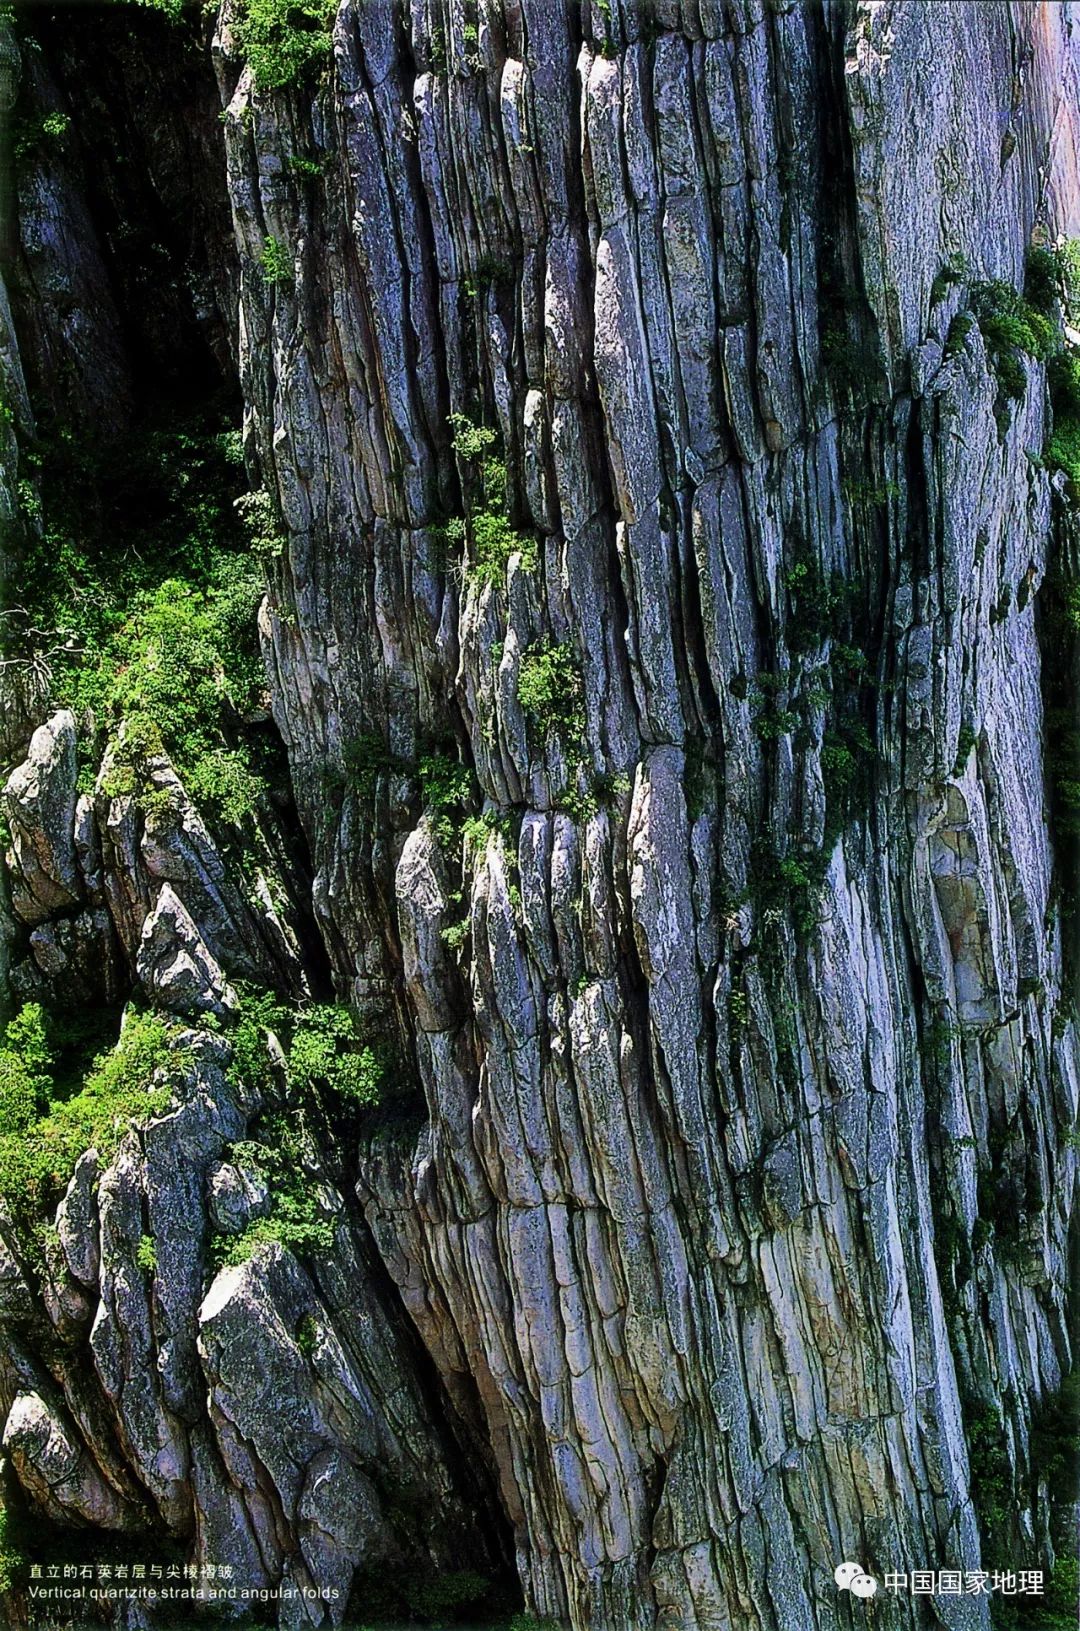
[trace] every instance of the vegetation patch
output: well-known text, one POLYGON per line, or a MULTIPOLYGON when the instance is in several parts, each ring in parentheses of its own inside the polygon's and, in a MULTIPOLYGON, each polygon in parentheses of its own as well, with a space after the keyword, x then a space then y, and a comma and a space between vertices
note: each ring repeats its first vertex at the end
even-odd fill
POLYGON ((291 285, 294 280, 293 261, 290 250, 271 234, 264 239, 260 254, 260 267, 263 279, 268 286, 273 287, 291 285))
POLYGON ((30 1561, 24 1542, 24 1524, 20 1524, 16 1515, 10 1508, 0 1504, 0 1593, 6 1593, 17 1589, 26 1582, 29 1572, 30 1561))
POLYGON ((983 1567, 1003 1570, 1041 1566, 1018 1553, 1017 1508, 1036 1497, 1038 1484, 1045 1482, 1050 1498, 1049 1527, 1056 1558, 1046 1580, 1043 1596, 1023 1599, 993 1596, 990 1615, 996 1631, 1075 1631, 1080 1593, 1075 1552, 1074 1511, 1080 1491, 1080 1373, 1072 1372, 1057 1392, 1046 1397, 1032 1414, 1029 1449, 1030 1487, 1017 1486, 1004 1428, 996 1412, 963 1393, 961 1398, 969 1458, 972 1496, 978 1513, 983 1543, 983 1567))
POLYGON ((970 305, 986 346, 989 360, 997 380, 999 395, 1006 403, 1023 398, 1027 382, 1024 356, 1046 362, 1054 353, 1060 343, 1054 322, 1014 288, 1001 280, 973 284, 970 296, 970 305))
POLYGON ((517 682, 517 696, 524 713, 544 737, 561 732, 570 742, 581 741, 585 731, 584 688, 579 662, 571 643, 544 639, 529 647, 522 655, 517 682))
POLYGON ((471 546, 471 576, 481 584, 503 584, 511 557, 518 553, 522 570, 533 571, 537 563, 537 547, 535 538, 519 532, 512 526, 507 513, 507 476, 505 462, 494 454, 498 436, 489 428, 475 424, 464 415, 455 412, 449 420, 453 435, 451 446, 458 457, 463 471, 466 502, 466 516, 449 521, 444 531, 447 542, 453 544, 467 538, 471 546))
POLYGON ((268 1033, 274 1033, 284 1053, 286 1108, 267 1111, 256 1123, 250 1138, 232 1148, 233 1159, 262 1175, 271 1197, 270 1215, 253 1220, 239 1236, 216 1236, 211 1255, 218 1265, 235 1265, 248 1260, 262 1244, 277 1242, 303 1256, 331 1249, 335 1229, 320 1203, 317 1183, 305 1168, 306 1125, 312 1117, 340 1124, 358 1109, 379 1104, 386 1063, 379 1049, 363 1041, 351 1011, 340 1005, 320 1004, 291 1007, 265 992, 244 991, 232 1042, 230 1073, 246 1091, 270 1100, 279 1094, 268 1046, 268 1033))
POLYGON ((333 46, 332 27, 335 10, 333 0, 246 0, 237 23, 237 37, 240 48, 250 67, 256 89, 269 91, 282 90, 302 82, 328 58, 333 46))
POLYGON ((158 1014, 129 1010, 119 1038, 111 1050, 99 1054, 78 1084, 65 1084, 56 1071, 56 1052, 50 1041, 45 1016, 37 1004, 24 1005, 6 1026, 0 1053, 0 1192, 27 1246, 40 1239, 40 1227, 60 1197, 83 1151, 94 1146, 105 1163, 111 1159, 133 1122, 163 1110, 169 1101, 169 1089, 152 1083, 158 1067, 181 1064, 176 1049, 170 1046, 171 1026, 158 1014))
POLYGON ((238 1021, 230 1038, 232 1049, 231 1072, 247 1092, 266 1095, 272 1086, 272 1070, 267 1045, 268 1032, 276 1035, 284 1054, 288 1089, 300 1098, 325 1085, 334 1096, 356 1107, 378 1104, 386 1066, 378 1051, 365 1041, 349 1008, 336 1004, 308 1004, 297 1007, 287 1005, 269 993, 244 989, 238 1021))
MULTIPOLYGON (((857 618, 852 586, 835 573, 828 573, 804 547, 796 547, 784 577, 788 611, 783 639, 791 664, 781 672, 761 672, 746 693, 753 707, 755 732, 764 745, 791 736, 797 748, 812 752, 820 730, 819 756, 825 797, 825 823, 820 846, 797 842, 786 852, 761 839, 752 850, 749 884, 743 898, 754 901, 763 917, 786 913, 800 930, 808 933, 818 921, 821 895, 831 855, 840 836, 859 812, 868 809, 877 753, 869 724, 876 685, 865 651, 855 643, 857 618)), ((698 770, 688 762, 688 788, 697 786, 698 770)))
POLYGON ((9 610, 4 629, 6 653, 45 670, 53 706, 72 707, 79 724, 82 788, 89 791, 107 743, 127 724, 106 791, 150 797, 148 760, 167 752, 192 797, 212 819, 236 826, 260 808, 270 783, 284 779, 280 747, 270 733, 248 730, 243 720, 265 710, 266 682, 257 642, 256 612, 264 588, 262 572, 250 549, 252 527, 263 535, 272 527, 265 495, 242 497, 245 486, 239 436, 201 418, 155 428, 96 457, 62 431, 23 452, 45 498, 37 505, 36 490, 24 494, 24 509, 37 508, 24 529, 21 573, 26 601, 9 610))

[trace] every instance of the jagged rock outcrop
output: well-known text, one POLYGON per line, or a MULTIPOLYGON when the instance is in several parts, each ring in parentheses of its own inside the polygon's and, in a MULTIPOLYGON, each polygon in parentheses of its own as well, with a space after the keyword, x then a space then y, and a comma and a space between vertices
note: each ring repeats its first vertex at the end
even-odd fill
POLYGON ((230 867, 165 755, 152 755, 145 763, 145 791, 115 775, 125 736, 106 753, 93 799, 77 793, 75 718, 65 709, 34 732, 27 760, 13 772, 2 793, 13 840, 7 867, 14 920, 26 930, 29 955, 12 970, 13 987, 25 997, 51 991, 55 1000, 115 1001, 133 974, 162 1006, 182 1012, 224 1009, 229 1003, 221 973, 299 992, 306 984, 290 892, 264 848, 245 877, 230 867))
POLYGON ((11 1284, 2 1297, 10 1346, 0 1371, 5 1450, 28 1497, 54 1522, 178 1539, 199 1564, 231 1565, 244 1589, 270 1591, 285 1583, 282 1623, 298 1626, 340 1625, 357 1568, 419 1569, 490 1561, 498 1546, 476 1529, 472 1481, 455 1467, 444 1431, 430 1414, 401 1322, 376 1284, 358 1218, 326 1173, 333 1152, 307 1143, 305 1182, 317 1187, 328 1235, 305 1269, 282 1244, 263 1243, 241 1265, 214 1269, 210 1254, 254 1217, 219 1219, 225 1231, 215 1237, 206 1198, 234 1145, 254 1150, 252 1122, 269 1107, 230 1072, 230 1047, 207 1032, 179 1031, 172 1039, 172 1065, 157 1073, 172 1102, 130 1132, 107 1163, 92 1151, 81 1159, 57 1214, 58 1248, 35 1295, 35 1275, 12 1239, 11 1284))
MULTIPOLYGON (((425 1114, 362 1121, 349 1155, 362 1217, 313 1129, 307 1159, 334 1243, 308 1257, 275 1244, 204 1282, 210 1223, 229 1240, 270 1215, 273 1185, 233 1146, 257 1111, 225 1084, 227 1042, 202 1033, 182 1107, 130 1134, 92 1192, 93 1157, 78 1168, 57 1226, 65 1266, 36 1287, 3 1229, 0 1298, 18 1345, 4 1372, 12 1461, 28 1495, 79 1520, 98 1499, 77 1435, 121 1504, 251 1578, 336 1589, 342 1613, 357 1570, 420 1555, 417 1532, 380 1493, 380 1467, 447 1528, 433 1545, 444 1560, 499 1501, 528 1608, 576 1627, 831 1631, 853 1612, 832 1583, 834 1565, 977 1569, 988 1537, 972 1450, 1000 1442, 1016 1566, 1050 1567, 1031 1423, 1073 1366, 1068 1300, 1080 1069, 1045 764, 1040 602, 1067 503, 1038 456, 1048 432, 1044 366, 1032 357, 1010 402, 968 301, 980 279, 1020 285, 1030 239, 1076 228, 1075 57, 1066 10, 1053 4, 925 7, 910 0, 619 0, 591 6, 342 0, 324 75, 288 90, 259 90, 241 55, 237 0, 225 0, 213 32, 239 275, 239 362, 248 464, 282 521, 260 624, 274 710, 314 871, 313 906, 337 992, 416 1067, 425 1114), (69 1392, 88 1344, 110 1428, 84 1389, 60 1417, 35 1360, 35 1321, 65 1335, 69 1392), (473 821, 435 807, 423 769, 434 743, 474 770, 473 821), (157 1253, 151 1291, 136 1264, 146 1206, 157 1253)), ((149 761, 150 807, 100 775, 93 801, 77 800, 63 717, 40 729, 8 789, 14 908, 30 937, 22 990, 75 963, 57 927, 106 906, 127 972, 170 1008, 228 1008, 225 980, 303 990, 305 947, 236 880, 167 760, 149 761)), ((989 1625, 985 1597, 937 1602, 956 1631, 989 1625)), ((922 1600, 881 1598, 881 1625, 928 1624, 922 1600)))

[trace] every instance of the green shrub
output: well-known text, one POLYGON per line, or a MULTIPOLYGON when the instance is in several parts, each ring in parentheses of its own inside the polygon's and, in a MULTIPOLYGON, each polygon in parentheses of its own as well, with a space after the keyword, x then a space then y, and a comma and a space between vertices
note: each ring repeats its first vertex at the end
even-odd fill
POLYGON ((382 736, 374 732, 364 732, 348 741, 343 748, 344 775, 347 784, 368 799, 374 795, 380 777, 393 773, 406 774, 409 768, 403 760, 392 752, 382 736))
POLYGON ((263 242, 260 254, 260 266, 263 278, 267 285, 273 287, 290 285, 294 280, 293 260, 290 251, 275 237, 269 234, 263 242))
POLYGON ((302 1121, 292 1112, 265 1115, 257 1127, 257 1137, 232 1147, 233 1158, 259 1172, 271 1195, 271 1215, 253 1220, 237 1237, 216 1236, 210 1255, 219 1266, 236 1266, 249 1260, 262 1245, 277 1243, 303 1257, 331 1250, 334 1238, 333 1224, 323 1215, 316 1186, 304 1169, 302 1121))
POLYGON ((233 503, 244 528, 252 554, 264 560, 279 558, 285 551, 286 539, 269 493, 263 488, 241 496, 233 503))
POLYGON ((1023 361, 1024 354, 1040 361, 1049 360, 1060 344, 1055 324, 1007 283, 994 280, 972 286, 971 307, 985 342, 990 362, 996 376, 1000 395, 1007 401, 1021 399, 1026 388, 1027 376, 1023 361))
POLYGON ((1063 471, 1068 478, 1073 499, 1080 498, 1080 355, 1068 348, 1053 358, 1048 366, 1047 375, 1053 413, 1053 432, 1043 451, 1044 461, 1049 468, 1063 471))
POLYGON ((1043 1399, 1033 1414, 1030 1445, 1032 1465, 1038 1476, 1046 1480, 1054 1500, 1069 1505, 1080 1499, 1080 1370, 1074 1370, 1066 1377, 1057 1391, 1043 1399))
POLYGON ((956 313, 950 323, 943 349, 944 357, 949 358, 958 355, 962 350, 974 326, 974 318, 969 311, 961 311, 956 313))
POLYGON ((259 90, 280 90, 300 82, 330 54, 333 44, 331 28, 335 8, 331 0, 246 0, 237 27, 238 43, 250 67, 255 85, 259 90))
POLYGON ((1047 377, 1055 418, 1080 419, 1080 357, 1073 349, 1066 349, 1052 357, 1047 367, 1047 377))
MULTIPOLYGON (((1080 1617, 1080 1568, 1077 1557, 1070 1552, 1058 1557, 1046 1585, 1044 1602, 1036 1605, 1038 1617, 1033 1621, 1033 1631, 1075 1631, 1080 1617)), ((1071 1547, 1074 1541, 1067 1539, 1064 1544, 1071 1547)))
POLYGON ((143 1272, 152 1276, 156 1271, 157 1266, 156 1245, 152 1236, 142 1235, 136 1253, 136 1263, 143 1272))
POLYGON ((252 767, 248 754, 242 749, 217 746, 209 749, 189 765, 184 776, 186 789, 197 805, 210 810, 223 822, 239 827, 259 806, 266 792, 264 779, 252 767))
POLYGON ((950 287, 964 282, 971 273, 965 257, 961 253, 950 257, 937 273, 932 283, 930 293, 930 306, 934 306, 942 300, 950 287))
POLYGON ((444 530, 447 543, 458 542, 463 535, 471 538, 473 553, 472 575, 478 582, 496 585, 503 583, 510 558, 520 552, 522 569, 534 571, 538 562, 536 540, 512 528, 506 512, 506 467, 503 461, 491 456, 498 439, 494 430, 471 422, 464 414, 456 413, 448 417, 453 433, 451 446, 466 467, 479 491, 479 499, 469 496, 467 517, 451 519, 444 530))
POLYGON ((279 1244, 301 1257, 329 1251, 334 1243, 334 1230, 330 1222, 318 1215, 317 1202, 313 1194, 287 1190, 276 1194, 272 1216, 255 1220, 238 1236, 221 1243, 217 1260, 222 1267, 234 1267, 250 1260, 262 1245, 279 1244))
POLYGON ((954 778, 962 775, 971 753, 977 742, 977 734, 972 724, 968 721, 964 721, 959 730, 957 752, 952 772, 954 778))
POLYGON ((256 809, 265 789, 245 745, 225 748, 222 735, 227 723, 259 697, 264 680, 256 659, 243 661, 234 642, 234 622, 241 595, 247 602, 253 622, 259 591, 257 580, 235 567, 220 595, 180 579, 168 579, 154 591, 136 595, 123 624, 72 684, 72 700, 92 714, 101 733, 127 724, 104 789, 112 795, 146 793, 145 760, 167 750, 192 796, 219 819, 237 824, 256 809))
POLYGON ((1057 313, 1061 280, 1061 263, 1057 250, 1046 246, 1032 246, 1028 251, 1025 264, 1024 299, 1037 311, 1045 316, 1053 318, 1057 313))
POLYGON ((1035 1495, 1035 1483, 1045 1479, 1051 1495, 1050 1528, 1054 1547, 1061 1553, 1047 1581, 1045 1595, 1020 1604, 1004 1598, 991 1618, 1000 1631, 1075 1631, 1077 1620, 1077 1580, 1075 1550, 1074 1504, 1078 1491, 1078 1453, 1080 1446, 1080 1398, 1074 1374, 1034 1411, 1030 1442, 1031 1488, 1017 1488, 1005 1433, 996 1411, 962 1394, 964 1425, 968 1447, 972 1495, 982 1531, 984 1568, 1031 1567, 1030 1561, 1017 1562, 1013 1513, 1035 1495))
POLYGON ((53 144, 61 142, 71 126, 70 117, 57 110, 36 118, 21 118, 14 121, 11 144, 14 157, 20 165, 33 154, 44 151, 53 144))
POLYGON ((800 552, 794 563, 783 575, 790 608, 786 636, 787 647, 794 652, 805 653, 814 649, 835 632, 838 617, 850 599, 850 589, 838 574, 826 574, 817 560, 808 553, 800 552))
POLYGON ((528 648, 522 655, 517 682, 517 696, 523 710, 545 736, 559 730, 573 737, 581 737, 585 726, 582 677, 576 655, 569 642, 558 643, 545 639, 528 648))
POLYGON ((963 1418, 968 1451, 971 1493, 979 1519, 985 1545, 992 1545, 1005 1520, 1012 1501, 1012 1472, 1004 1429, 998 1415, 988 1407, 968 1398, 962 1398, 963 1418))
POLYGON ((81 1153, 95 1146, 104 1161, 110 1160, 134 1120, 160 1111, 168 1103, 168 1088, 151 1086, 154 1073, 167 1060, 179 1061, 168 1045, 170 1028, 159 1015, 131 1011, 114 1048, 99 1055, 78 1090, 66 1100, 50 1099, 46 1112, 24 1130, 0 1135, 0 1192, 24 1232, 31 1232, 68 1182, 81 1153))
POLYGON ((522 570, 534 571, 537 563, 536 541, 516 532, 504 516, 488 511, 480 511, 471 517, 475 558, 475 576, 479 582, 497 584, 503 583, 510 559, 515 552, 520 552, 522 570))
POLYGON ((22 1584, 28 1571, 28 1559, 18 1534, 19 1527, 9 1509, 0 1504, 0 1593, 10 1592, 22 1584))
POLYGON ((229 1073, 246 1096, 264 1096, 271 1084, 271 1069, 267 1038, 268 1032, 286 1036, 290 1018, 288 1010, 272 994, 241 986, 241 1005, 236 1025, 230 1037, 232 1052, 229 1073))
POLYGON ((416 766, 425 808, 433 830, 445 849, 458 853, 466 822, 466 808, 478 794, 475 773, 446 752, 434 751, 422 757, 416 766))
POLYGON ((497 436, 495 430, 475 424, 463 413, 453 413, 447 417, 453 433, 451 445, 455 453, 466 460, 483 459, 497 443, 497 436))
POLYGON ((294 1029, 288 1054, 289 1075, 292 1081, 305 1085, 321 1080, 346 1100, 359 1105, 372 1105, 378 1102, 383 1069, 372 1048, 360 1043, 354 1018, 348 1008, 323 1004, 302 1010, 294 1029))
POLYGON ((52 1084, 52 1054, 46 1036, 44 1012, 38 1003, 25 1004, 6 1025, 0 1053, 0 1135, 17 1134, 25 1131, 37 1117, 47 1101, 52 1084))
POLYGON ((476 790, 475 776, 471 769, 444 752, 434 751, 424 756, 418 761, 417 772, 426 806, 438 812, 464 805, 474 797, 476 790))
POLYGON ((354 1017, 346 1006, 331 1004, 309 1004, 291 1009, 268 993, 242 988, 240 1013, 231 1036, 232 1055, 230 1073, 247 1093, 265 1094, 272 1080, 266 1033, 275 1033, 285 1054, 289 1090, 303 1098, 315 1084, 323 1084, 348 1104, 365 1106, 377 1104, 385 1067, 374 1049, 362 1040, 354 1017))
POLYGON ((471 1569, 436 1574, 425 1580, 409 1580, 402 1588, 406 1602, 414 1612, 429 1620, 440 1621, 444 1615, 467 1608, 476 1608, 482 1605, 491 1590, 491 1580, 471 1569))
POLYGON ((1067 320, 1074 324, 1080 308, 1080 240, 1074 239, 1053 246, 1033 246, 1028 253, 1025 272, 1024 297, 1037 311, 1054 320, 1062 309, 1067 320))
POLYGON ((49 632, 52 704, 71 707, 80 721, 81 786, 88 791, 106 743, 126 718, 129 728, 109 781, 112 792, 147 793, 146 760, 166 750, 185 782, 193 778, 209 814, 232 820, 258 800, 268 765, 261 732, 247 733, 239 720, 263 705, 266 681, 257 641, 256 612, 264 588, 259 567, 248 555, 234 501, 245 483, 239 435, 208 428, 206 419, 188 419, 132 436, 96 455, 80 440, 58 433, 26 451, 43 493, 44 533, 29 535, 19 565, 27 608, 35 628, 49 632))
POLYGON ((292 154, 287 160, 287 167, 293 173, 307 179, 317 179, 325 173, 328 156, 316 159, 306 155, 292 154))
POLYGON ((166 16, 173 23, 179 22, 183 18, 187 0, 136 0, 136 3, 150 9, 156 10, 166 16))
POLYGON ((824 850, 801 852, 797 855, 779 856, 765 841, 758 841, 752 849, 750 895, 762 915, 774 912, 789 914, 800 931, 808 932, 815 927, 819 919, 821 894, 829 858, 824 850))

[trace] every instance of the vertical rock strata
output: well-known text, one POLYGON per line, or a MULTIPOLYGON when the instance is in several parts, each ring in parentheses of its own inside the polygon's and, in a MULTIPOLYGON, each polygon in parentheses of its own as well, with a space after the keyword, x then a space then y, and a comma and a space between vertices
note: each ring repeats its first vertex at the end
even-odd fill
MULTIPOLYGON (((884 1571, 980 1565, 970 1450, 974 1421, 989 1423, 1027 1491, 1032 1413, 1072 1368, 1066 1301, 1080 1071, 1047 807, 1037 618, 1059 500, 1037 455, 1046 434, 1043 366, 1006 412, 978 325, 956 321, 972 278, 1020 283, 1032 233, 1075 230, 1075 69, 1068 6, 646 0, 345 0, 334 21, 332 67, 317 90, 255 91, 227 0, 214 36, 237 253, 246 450, 284 524, 260 624, 275 713, 315 874, 314 908, 339 996, 407 1045, 427 1106, 418 1138, 375 1121, 361 1137, 357 1212, 313 1157, 338 1233, 316 1276, 279 1245, 219 1274, 199 1306, 202 1208, 254 1204, 222 1152, 254 1110, 208 1088, 127 1142, 89 1203, 78 1173, 60 1219, 67 1277, 50 1292, 56 1321, 92 1321, 95 1395, 33 1361, 32 1294, 7 1255, 0 1290, 22 1345, 7 1362, 5 1449, 30 1497, 110 1529, 157 1519, 273 1583, 285 1568, 348 1592, 355 1568, 405 1554, 371 1471, 385 1457, 447 1514, 444 1556, 470 1531, 465 1508, 489 1476, 510 1526, 527 1608, 587 1631, 828 1631, 853 1621, 831 1578, 841 1557, 884 1571), (143 1204, 154 1208, 154 1141, 181 1137, 193 1218, 171 1233, 175 1298, 124 1311, 143 1204), (478 819, 456 832, 425 808, 418 762, 445 743, 476 773, 478 819), (490 571, 465 423, 492 431, 514 537, 490 571), (296 1409, 280 1442, 253 1380, 296 1409), (100 1266, 91 1257, 77 1210, 100 1221, 100 1266), (386 1270, 410 1324, 368 1283, 386 1270), (287 1334, 308 1317, 320 1334, 306 1355, 287 1334)), ((37 935, 59 908, 152 991, 182 980, 190 1006, 228 1005, 225 976, 301 989, 303 949, 282 923, 233 895, 194 808, 180 820, 184 866, 97 790, 105 883, 88 890, 62 714, 9 782, 13 909, 37 935)), ((938 1603, 955 1631, 989 1625, 985 1597, 938 1603)), ((882 1626, 926 1625, 925 1604, 905 1596, 880 1603, 882 1626)), ((1039 1511, 1022 1505, 1017 1538, 1043 1564, 1039 1511)), ((182 812, 190 802, 166 761, 154 780, 182 812)))
POLYGON ((1069 1363, 1063 1304, 1077 1086, 1075 1043, 1050 900, 1034 605, 1050 533, 1049 481, 1026 457, 1044 436, 1038 371, 1003 438, 979 331, 943 354, 958 295, 929 301, 935 276, 953 256, 1017 284, 1034 225, 1065 226, 1070 67, 1061 8, 729 5, 593 8, 583 41, 576 8, 527 3, 513 8, 346 6, 337 13, 333 104, 254 98, 220 27, 231 193, 242 258, 242 370, 251 436, 290 533, 264 621, 276 706, 318 869, 317 902, 341 987, 370 1006, 405 993, 431 1120, 413 1159, 382 1163, 366 1184, 368 1216, 448 1389, 477 1393, 530 1601, 581 1625, 830 1625, 835 1558, 976 1560, 960 1389, 1000 1411, 1021 1462, 1029 1407, 1069 1363), (475 765, 486 808, 516 818, 466 849, 467 940, 460 958, 443 941, 458 880, 434 833, 404 816, 389 773, 371 812, 351 793, 333 821, 317 822, 319 767, 371 730, 407 760, 427 735, 453 733, 475 765), (460 504, 448 414, 491 425, 506 452, 513 517, 537 544, 494 585, 441 563, 439 528, 460 504), (845 581, 874 686, 864 688, 868 795, 836 832, 824 783, 844 673, 808 583, 845 581), (521 664, 543 639, 566 645, 583 679, 581 750, 520 708, 521 664), (991 1164, 1016 1178, 1018 1250, 1007 1258, 979 1231, 976 1173, 991 1164), (802 924, 781 888, 812 855, 824 869, 821 911, 802 924), (268 288, 255 266, 266 236, 288 247, 295 278, 268 288), (589 814, 570 798, 596 775, 618 790, 589 814), (298 184, 290 161, 310 152, 326 180, 298 184), (776 729, 762 740, 762 698, 775 698, 776 729))

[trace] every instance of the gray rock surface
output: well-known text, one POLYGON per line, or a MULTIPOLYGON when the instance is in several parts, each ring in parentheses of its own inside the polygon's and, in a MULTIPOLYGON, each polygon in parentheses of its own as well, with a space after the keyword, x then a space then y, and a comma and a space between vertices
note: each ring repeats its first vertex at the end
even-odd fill
POLYGON ((35 1393, 20 1393, 9 1411, 3 1435, 3 1450, 10 1456, 20 1481, 48 1517, 61 1522, 74 1518, 100 1529, 109 1530, 133 1526, 134 1516, 104 1480, 72 1425, 35 1393))
MULTIPOLYGON (((1044 367, 1026 361, 1024 396, 1005 407, 978 325, 952 326, 980 278, 1020 283, 1032 232, 1077 231, 1076 60, 1067 6, 687 0, 576 6, 341 1, 323 88, 259 93, 238 53, 234 6, 220 8, 214 41, 237 260, 246 451, 288 534, 259 619, 273 705, 314 870, 313 905, 337 995, 400 1053, 400 1105, 358 1121, 348 1149, 307 1123, 301 1169, 334 1244, 305 1253, 276 1238, 218 1269, 275 1199, 246 1152, 263 1111, 230 1076, 226 1039, 188 1031, 168 1072, 174 1102, 72 1178, 44 1291, 0 1219, 1 1396, 25 1493, 74 1522, 103 1499, 86 1456, 120 1504, 255 1583, 297 1585, 280 1625, 337 1624, 362 1573, 495 1557, 495 1513, 509 1524, 526 1608, 586 1631, 836 1631, 851 1618, 831 1579, 841 1556, 873 1569, 981 1566, 978 1459, 990 1438, 1006 1446, 1010 1537, 1031 1567, 1046 1520, 1029 1478, 1032 1417, 1072 1367, 1066 1264, 1076 1190, 1080 1057, 1056 896, 1061 855, 1047 812, 1040 614, 1063 524, 1039 450, 1047 429, 1044 367), (455 540, 476 479, 451 443, 451 412, 496 431, 513 526, 530 540, 489 582, 455 540), (476 771, 475 822, 425 809, 421 760, 445 741, 476 771), (556 646, 565 658, 554 695, 529 711, 518 680, 556 646), (50 1383, 41 1357, 55 1336, 69 1356, 50 1383), (271 237, 295 275, 263 276, 271 237)), ((286 920, 225 857, 167 760, 151 763, 152 812, 99 776, 92 804, 76 798, 70 725, 52 720, 9 785, 10 882, 25 989, 83 961, 73 926, 106 910, 124 965, 167 1005, 223 1003, 227 980, 301 992, 316 972, 286 920)), ((986 1631, 985 1598, 938 1602, 954 1631, 986 1631)), ((899 1597, 876 1605, 890 1631, 929 1624, 921 1601, 899 1597)))
POLYGON ((212 1013, 219 1016, 236 1007, 236 995, 227 984, 220 966, 210 953, 192 918, 170 885, 166 883, 161 888, 152 911, 144 921, 136 962, 136 971, 143 986, 153 1001, 165 1009, 182 1014, 212 1013))
POLYGON ((33 733, 26 761, 13 772, 3 789, 3 799, 12 834, 12 902, 23 921, 36 924, 49 916, 52 911, 72 906, 79 900, 80 886, 74 839, 77 764, 75 720, 66 709, 33 733))

